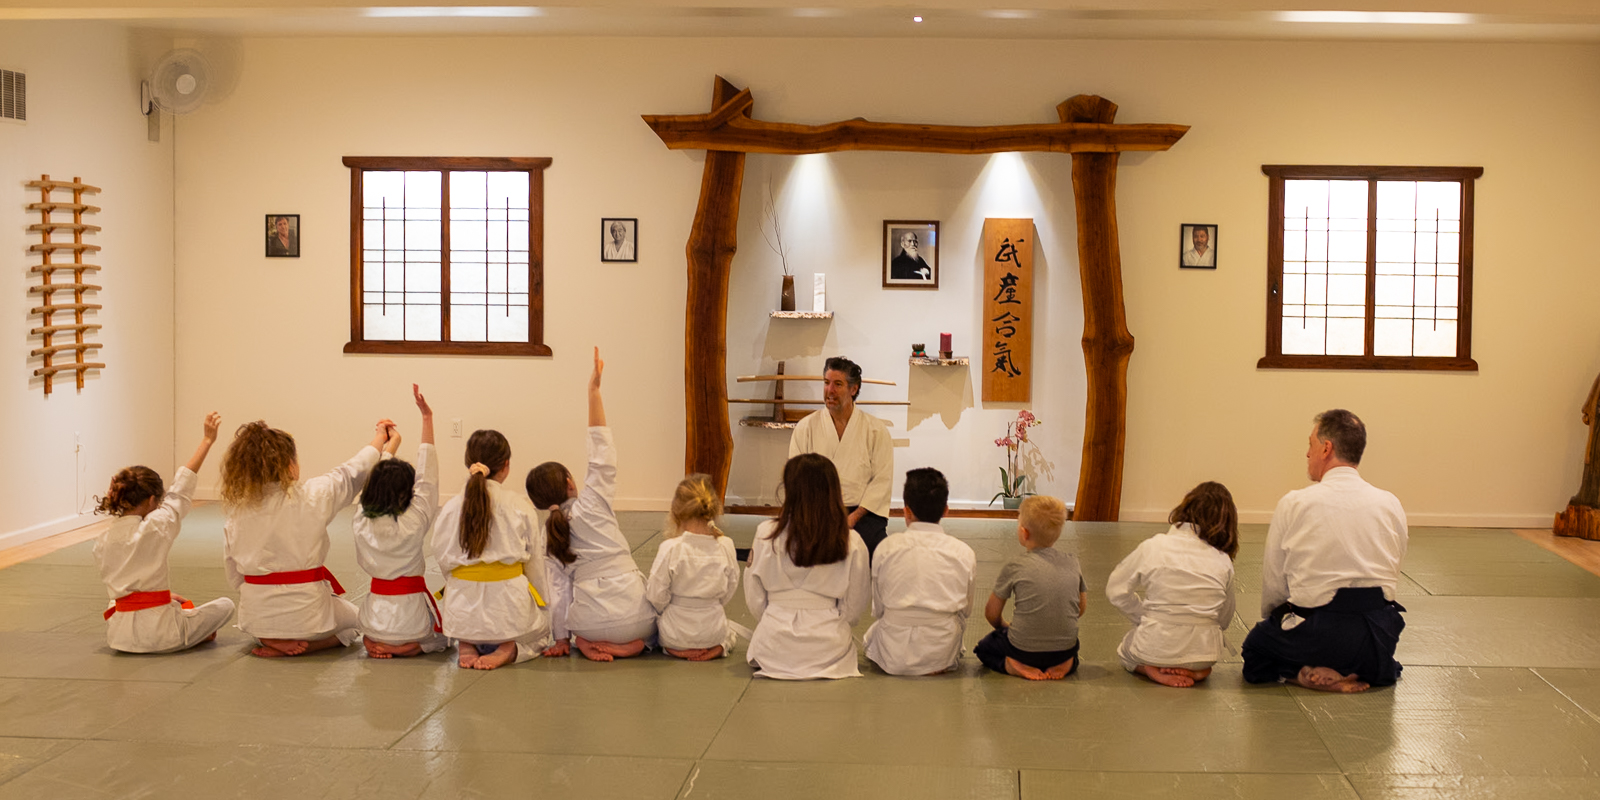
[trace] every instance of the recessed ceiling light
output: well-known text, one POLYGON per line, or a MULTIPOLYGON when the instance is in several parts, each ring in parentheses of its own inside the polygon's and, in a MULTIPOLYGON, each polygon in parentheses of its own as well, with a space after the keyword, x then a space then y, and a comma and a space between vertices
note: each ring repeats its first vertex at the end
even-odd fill
POLYGON ((919 15, 915 15, 917 16, 913 16, 913 21, 917 23, 923 22, 923 17, 919 15))

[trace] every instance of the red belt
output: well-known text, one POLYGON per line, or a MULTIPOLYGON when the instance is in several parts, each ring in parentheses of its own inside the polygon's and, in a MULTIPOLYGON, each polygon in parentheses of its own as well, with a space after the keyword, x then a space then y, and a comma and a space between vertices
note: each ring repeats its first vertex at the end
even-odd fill
POLYGON ((245 583, 256 585, 283 585, 309 583, 328 581, 335 595, 342 595, 346 591, 325 565, 310 569, 269 573, 265 575, 243 575, 245 583))
POLYGON ((434 620, 433 630, 442 634, 442 617, 431 593, 428 589, 423 576, 415 575, 391 579, 371 578, 370 591, 374 595, 396 596, 420 593, 426 596, 433 610, 434 620))
MULTIPOLYGON (((135 592, 116 599, 115 605, 104 612, 104 618, 109 620, 116 612, 129 612, 160 607, 170 604, 172 598, 170 590, 163 591, 135 592)), ((185 599, 181 604, 183 608, 194 609, 193 603, 185 599)))

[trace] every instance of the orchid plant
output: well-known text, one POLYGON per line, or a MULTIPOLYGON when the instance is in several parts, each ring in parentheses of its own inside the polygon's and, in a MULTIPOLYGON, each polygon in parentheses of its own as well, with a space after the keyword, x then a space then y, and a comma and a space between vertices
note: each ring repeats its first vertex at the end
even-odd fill
POLYGON ((1018 498, 1024 495, 1023 488, 1027 477, 1020 472, 1019 458, 1022 445, 1029 443, 1028 428, 1042 424, 1029 410, 1024 409, 1019 411, 1017 418, 1008 424, 1006 436, 995 440, 996 446, 1007 448, 1007 467, 1000 468, 1003 488, 991 499, 990 504, 1001 497, 1018 498))

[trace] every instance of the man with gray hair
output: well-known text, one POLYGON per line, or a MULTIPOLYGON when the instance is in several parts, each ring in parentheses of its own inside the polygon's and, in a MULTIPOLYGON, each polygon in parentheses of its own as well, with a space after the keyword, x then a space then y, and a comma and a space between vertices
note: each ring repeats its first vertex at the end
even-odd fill
POLYGON ((861 383, 861 367, 847 358, 836 356, 826 360, 824 370, 824 410, 807 415, 798 424, 790 442, 789 459, 804 453, 818 453, 833 462, 838 472, 843 499, 849 513, 849 525, 859 534, 871 553, 885 537, 894 471, 892 438, 882 421, 857 409, 855 402, 861 383))
POLYGON ((1356 471, 1367 443, 1364 423, 1348 410, 1336 409, 1317 415, 1308 441, 1307 472, 1314 485, 1288 493, 1279 501, 1271 521, 1263 560, 1262 619, 1243 643, 1244 679, 1252 683, 1293 683, 1320 691, 1351 693, 1396 683, 1402 667, 1393 657, 1404 622, 1395 595, 1408 536, 1405 513, 1395 495, 1366 483, 1356 471))

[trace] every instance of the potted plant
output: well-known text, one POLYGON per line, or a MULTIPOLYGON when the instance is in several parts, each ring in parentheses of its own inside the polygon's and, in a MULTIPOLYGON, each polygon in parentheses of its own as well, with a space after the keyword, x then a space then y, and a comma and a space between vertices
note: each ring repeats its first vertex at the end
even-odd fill
POLYGON ((787 263, 787 248, 782 238, 781 221, 776 209, 771 180, 769 179, 766 186, 767 192, 763 212, 765 224, 760 226, 760 230, 769 247, 779 256, 783 272, 780 296, 780 311, 794 311, 796 307, 795 299, 794 278, 787 263))
POLYGON ((1003 499, 1003 508, 1014 509, 1019 507, 1023 498, 1027 494, 1023 490, 1027 476, 1023 475, 1020 468, 1020 452, 1023 445, 1029 443, 1028 428, 1042 424, 1029 410, 1024 409, 1018 412, 1017 418, 1008 424, 1006 436, 995 440, 995 444, 1007 450, 1007 466, 1000 468, 1001 480, 1001 491, 991 498, 990 505, 997 499, 1003 499))

